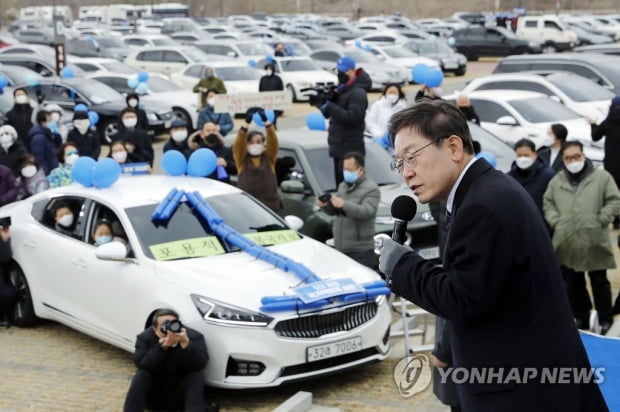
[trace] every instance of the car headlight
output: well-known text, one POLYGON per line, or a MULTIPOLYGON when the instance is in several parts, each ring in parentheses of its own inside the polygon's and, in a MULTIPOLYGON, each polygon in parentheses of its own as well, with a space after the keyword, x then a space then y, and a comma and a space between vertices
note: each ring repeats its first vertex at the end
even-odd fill
POLYGON ((191 294, 191 298, 202 317, 208 321, 222 324, 242 326, 254 326, 263 327, 268 325, 274 319, 266 315, 238 307, 199 295, 191 294))
POLYGON ((149 121, 157 121, 158 119, 157 115, 153 112, 148 111, 146 114, 149 121))

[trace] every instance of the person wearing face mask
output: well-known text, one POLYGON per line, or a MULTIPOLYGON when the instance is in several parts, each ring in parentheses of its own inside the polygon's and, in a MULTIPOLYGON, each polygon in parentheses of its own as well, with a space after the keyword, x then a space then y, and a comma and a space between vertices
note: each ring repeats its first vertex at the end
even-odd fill
POLYGON ((193 93, 200 93, 199 101, 201 106, 199 107, 204 107, 207 101, 207 94, 210 89, 214 89, 218 94, 223 94, 227 93, 227 91, 223 80, 216 76, 213 68, 208 66, 207 66, 204 73, 204 77, 198 81, 198 82, 193 88, 193 93))
POLYGON ((127 244, 126 240, 121 237, 115 236, 113 234, 113 230, 111 222, 105 219, 101 219, 96 222, 93 231, 92 236, 93 242, 95 246, 100 246, 112 242, 118 242, 122 243, 126 245, 127 244))
POLYGON ((407 103, 404 94, 398 84, 387 84, 383 90, 382 97, 373 103, 367 113, 365 119, 367 131, 372 135, 376 142, 380 144, 386 149, 390 147, 391 143, 387 133, 388 125, 390 117, 395 113, 407 107, 407 103))
POLYGON ((96 160, 99 158, 101 151, 100 139, 96 129, 91 127, 90 120, 86 111, 74 111, 73 123, 74 127, 68 134, 67 139, 67 143, 71 143, 76 146, 81 156, 87 156, 96 160))
POLYGON ((208 178, 214 179, 229 183, 231 175, 236 175, 237 171, 231 148, 225 147, 224 139, 218 131, 217 127, 214 123, 206 122, 200 131, 193 133, 188 140, 189 148, 193 151, 202 148, 207 148, 213 151, 217 158, 217 168, 208 178))
POLYGON ((276 43, 274 47, 274 56, 279 57, 284 57, 288 56, 285 46, 283 43, 279 42, 280 43, 276 43))
POLYGON ((32 117, 33 119, 33 108, 30 103, 28 95, 25 89, 21 88, 16 88, 13 93, 14 99, 14 106, 6 114, 5 125, 13 126, 17 132, 18 139, 22 142, 25 148, 29 150, 30 144, 28 133, 33 126, 32 117))
POLYGON ((57 231, 65 235, 76 238, 78 237, 73 232, 75 220, 73 212, 69 205, 64 203, 61 203, 55 207, 53 215, 55 223, 54 228, 57 231))
POLYGON ((226 136, 234 127, 233 121, 229 113, 217 113, 214 111, 215 97, 218 92, 214 89, 209 89, 206 93, 206 103, 203 108, 199 111, 197 121, 197 131, 200 131, 205 123, 210 122, 216 124, 219 128, 219 132, 222 136, 226 136))
POLYGON ((610 237, 609 225, 620 210, 620 193, 614 179, 606 170, 594 167, 591 161, 584 156, 582 143, 578 141, 568 141, 563 144, 560 154, 564 163, 564 171, 556 174, 549 184, 544 196, 544 211, 546 220, 553 231, 553 244, 558 260, 561 265, 573 314, 579 329, 589 329, 590 310, 592 306, 585 284, 585 272, 588 272, 600 326, 600 333, 604 335, 613 323, 611 287, 606 275, 606 270, 616 268, 610 237))
POLYGON ((27 150, 19 140, 16 129, 12 126, 8 125, 0 126, 0 164, 8 167, 13 172, 14 176, 19 176, 19 167, 28 154, 27 150))
POLYGON ((66 126, 62 123, 62 118, 63 110, 59 105, 55 104, 45 104, 44 109, 50 114, 51 118, 48 124, 48 128, 52 131, 52 133, 60 137, 62 142, 66 141, 68 134, 68 130, 66 126))
POLYGON ((350 152, 358 152, 364 155, 365 151, 364 135, 365 125, 364 117, 368 106, 367 92, 371 89, 372 82, 368 74, 361 68, 356 69, 355 60, 348 56, 343 56, 338 61, 336 67, 339 83, 334 94, 329 93, 323 96, 311 96, 310 104, 318 108, 326 119, 330 119, 328 133, 329 156, 333 159, 335 183, 335 188, 343 181, 342 169, 344 155, 350 152))
POLYGON ((68 185, 73 182, 72 173, 72 166, 80 156, 77 147, 72 143, 67 142, 62 144, 58 150, 58 156, 59 166, 51 171, 47 178, 50 188, 54 188, 68 185))
POLYGON ((25 199, 35 194, 43 191, 49 188, 49 184, 43 171, 37 164, 33 156, 28 155, 24 161, 19 167, 20 171, 19 175, 16 180, 16 185, 18 188, 18 199, 20 200, 25 199))
POLYGON ((0 206, 3 206, 17 200, 18 192, 18 188, 16 184, 16 179, 11 170, 7 167, 3 165, 0 165, 0 206))
POLYGON ((122 140, 126 143, 127 150, 134 156, 136 162, 147 162, 152 167, 154 157, 154 153, 151 139, 148 135, 146 131, 137 128, 138 119, 136 110, 132 108, 125 108, 121 113, 121 126, 119 132, 111 137, 111 141, 122 140))
POLYGON ((53 134, 47 126, 51 119, 50 114, 44 110, 40 110, 37 114, 37 124, 31 128, 27 135, 30 137, 30 153, 34 156, 36 161, 44 171, 47 176, 52 170, 58 166, 58 149, 62 143, 60 136, 53 134))
POLYGON ((233 145, 233 156, 238 175, 238 187, 247 192, 275 211, 280 210, 282 206, 277 183, 275 165, 277 157, 279 144, 275 129, 268 119, 263 109, 257 108, 251 108, 246 112, 244 124, 240 127, 233 145), (254 113, 258 113, 265 125, 266 137, 260 132, 256 130, 248 131, 254 113))
POLYGON ((514 148, 516 155, 516 159, 513 163, 510 170, 507 174, 519 182, 530 195, 542 213, 543 211, 543 196, 551 179, 556 174, 553 170, 546 166, 537 154, 535 150, 535 143, 528 139, 521 139, 515 143, 514 148))
POLYGON ((547 136, 545 137, 541 147, 538 150, 538 154, 545 164, 556 172, 556 173, 564 169, 564 165, 560 151, 563 144, 566 140, 568 133, 568 129, 563 125, 558 123, 556 124, 552 124, 547 132, 547 136))
POLYGON ((138 129, 143 130, 148 132, 149 127, 149 123, 146 111, 140 107, 140 102, 138 93, 129 93, 126 97, 126 101, 127 107, 135 110, 137 115, 137 123, 135 127, 138 129))
POLYGON ((163 150, 164 153, 170 150, 176 150, 181 152, 188 160, 192 150, 188 144, 188 133, 187 126, 186 122, 180 119, 176 119, 171 123, 170 134, 170 138, 168 142, 164 145, 163 150))
POLYGON ((318 198, 317 203, 327 214, 336 215, 333 225, 333 235, 335 248, 360 263, 373 269, 377 267, 377 256, 374 251, 375 220, 380 200, 380 191, 378 185, 365 174, 365 160, 363 154, 352 152, 344 155, 343 174, 343 181, 339 186, 336 194, 331 196, 327 203, 318 198))
MULTIPOLYGON (((259 92, 276 91, 284 91, 284 85, 282 79, 275 73, 276 67, 274 62, 268 62, 264 67, 266 74, 260 78, 259 85, 259 92)), ((280 110, 276 110, 273 124, 277 129, 277 118, 284 113, 280 110)))
POLYGON ((480 125, 480 119, 475 110, 469 98, 466 94, 461 93, 457 96, 456 103, 457 106, 463 114, 468 121, 480 125))

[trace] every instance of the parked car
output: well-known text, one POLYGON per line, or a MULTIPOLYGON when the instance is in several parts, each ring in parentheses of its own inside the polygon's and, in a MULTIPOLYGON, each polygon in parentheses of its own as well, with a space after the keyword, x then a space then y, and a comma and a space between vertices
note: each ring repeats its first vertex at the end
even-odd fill
POLYGON ((138 69, 167 75, 180 70, 188 64, 198 62, 206 62, 210 60, 209 56, 193 46, 159 46, 135 50, 130 53, 124 62, 129 65, 138 69))
POLYGON ((75 58, 71 60, 73 65, 78 67, 87 73, 98 72, 105 72, 118 73, 133 74, 138 73, 139 70, 120 61, 110 58, 101 58, 95 57, 93 58, 75 58))
MULTIPOLYGON (((117 132, 120 120, 119 114, 127 105, 124 97, 113 89, 97 81, 86 81, 82 78, 72 78, 68 79, 45 79, 35 86, 29 85, 18 86, 25 88, 30 97, 31 101, 36 101, 38 95, 43 95, 46 103, 57 104, 67 112, 72 112, 76 103, 85 103, 89 109, 97 112, 99 116, 97 127, 102 142, 109 143, 111 136, 117 132)), ((152 102, 145 108, 149 122, 149 132, 153 135, 168 131, 173 117, 172 111, 162 103, 152 102)))
POLYGON ((179 44, 166 35, 154 34, 134 34, 132 35, 124 35, 121 39, 127 46, 132 47, 149 47, 170 46, 174 46, 179 44))
POLYGON ((207 40, 213 38, 208 34, 201 30, 197 30, 199 31, 194 31, 190 32, 182 31, 176 32, 169 34, 169 37, 179 44, 186 45, 193 45, 198 41, 207 40))
POLYGON ((553 15, 531 16, 520 16, 517 22, 516 35, 524 39, 537 42, 542 45, 542 53, 553 53, 559 51, 570 50, 576 46, 577 38, 576 34, 567 28, 558 16, 553 15))
POLYGON ((13 258, 9 271, 9 279, 19 292, 11 323, 23 326, 35 326, 40 319, 51 319, 129 352, 134 350, 135 336, 150 326, 153 313, 159 308, 170 308, 178 312, 184 324, 202 333, 208 341, 210 361, 204 372, 207 385, 229 388, 253 388, 277 386, 287 382, 317 377, 385 359, 389 351, 390 307, 384 295, 365 299, 330 298, 324 305, 309 309, 267 311, 262 300, 273 296, 302 296, 299 286, 326 279, 360 285, 381 282, 378 274, 329 247, 290 229, 286 222, 250 196, 230 185, 204 178, 153 175, 122 177, 108 189, 88 188, 75 184, 48 190, 0 209, 0 215, 12 217, 13 258), (314 275, 312 279, 300 279, 294 270, 285 271, 238 248, 216 234, 206 219, 184 200, 164 226, 152 221, 153 212, 171 190, 177 188, 191 189, 240 236, 251 239, 266 253, 277 253, 281 258, 297 262, 314 275), (128 245, 115 241, 99 246, 93 246, 92 229, 97 221, 104 218, 112 223, 114 234, 126 240, 128 245), (60 204, 66 204, 73 210, 76 222, 70 237, 54 229, 53 210, 60 204))
POLYGON ((455 52, 444 40, 436 38, 432 38, 434 39, 426 40, 410 41, 405 44, 405 47, 418 54, 438 61, 443 72, 451 72, 458 76, 461 76, 465 74, 467 69, 467 59, 463 54, 455 52))
POLYGON ((224 81, 228 94, 244 93, 251 92, 258 92, 258 87, 261 76, 260 72, 244 63, 233 61, 226 61, 222 62, 194 63, 187 66, 179 72, 171 73, 170 78, 172 82, 185 89, 191 90, 204 75, 204 71, 207 66, 213 68, 215 75, 224 81))
POLYGON ((408 82, 409 76, 406 70, 399 66, 388 64, 380 60, 373 54, 362 49, 356 48, 351 48, 335 47, 332 49, 326 49, 314 51, 310 56, 313 61, 324 70, 332 73, 338 60, 345 55, 351 57, 355 60, 357 67, 362 67, 370 77, 372 81, 372 90, 382 90, 386 84, 393 83, 404 85, 408 82))
POLYGON ((331 26, 325 28, 325 32, 331 35, 338 37, 341 42, 344 41, 353 39, 362 36, 363 32, 353 29, 355 28, 339 25, 331 26))
POLYGON ((185 32, 200 31, 200 26, 196 22, 189 18, 170 18, 164 20, 160 30, 161 34, 170 34, 178 32, 185 32))
POLYGON ((369 51, 373 53, 378 59, 386 63, 398 66, 407 71, 408 77, 408 81, 413 81, 411 70, 414 66, 421 63, 425 64, 430 68, 440 69, 439 61, 427 57, 421 56, 402 46, 370 46, 369 51))
MULTIPOLYGON (((323 70, 311 59, 307 57, 278 57, 275 61, 275 71, 281 78, 286 89, 290 91, 293 101, 307 101, 312 91, 302 91, 302 89, 310 88, 318 85, 329 86, 338 84, 337 76, 333 73, 329 73, 323 70)), ((265 58, 257 62, 256 66, 261 69, 266 65, 267 61, 265 58)), ((262 69, 261 73, 266 73, 262 69)))
POLYGON ((556 54, 550 54, 526 56, 512 56, 502 59, 494 69, 493 73, 511 73, 525 71, 550 71, 554 70, 571 72, 587 78, 604 87, 608 88, 616 95, 620 95, 620 72, 617 67, 620 67, 620 57, 609 55, 590 53, 558 53, 556 54))
POLYGON ((620 56, 620 44, 611 43, 609 44, 601 44, 591 45, 576 47, 573 51, 580 53, 596 53, 603 54, 620 56))
MULTIPOLYGON (((41 56, 34 54, 12 54, 0 54, 0 64, 6 65, 23 67, 39 74, 40 76, 48 78, 56 75, 56 67, 55 60, 47 56, 41 56)), ((75 76, 80 77, 84 75, 84 71, 77 67, 71 64, 71 57, 67 55, 68 66, 72 68, 75 76)))
POLYGON ((456 31, 453 33, 455 50, 464 55, 470 61, 476 61, 479 57, 494 56, 505 56, 515 54, 533 54, 543 52, 539 43, 518 38, 513 32, 502 27, 486 27, 472 26, 466 29, 456 31))
POLYGON ((609 90, 588 79, 569 72, 548 72, 539 74, 529 73, 516 73, 496 74, 476 78, 468 83, 462 92, 467 93, 478 90, 521 90, 542 93, 560 102, 583 117, 591 118, 600 122, 607 116, 610 104, 614 94, 609 90))
POLYGON ((55 58, 55 49, 47 45, 35 44, 18 44, 9 46, 0 49, 0 55, 9 54, 33 54, 41 57, 48 58, 55 58))
MULTIPOLYGON (((610 44, 614 42, 614 41, 610 36, 597 34, 586 30, 579 26, 572 23, 567 23, 566 25, 577 37, 576 46, 595 45, 610 44)), ((574 51, 578 51, 575 48, 574 51)))
POLYGON ((52 45, 54 41, 54 35, 53 31, 51 27, 43 26, 44 27, 29 28, 17 30, 14 34, 15 38, 24 43, 29 43, 47 45, 52 45))
POLYGON ((402 44, 406 43, 410 38, 401 34, 396 31, 375 31, 353 39, 345 41, 344 44, 347 46, 351 46, 360 44, 365 45, 393 45, 402 44))
POLYGON ((196 42, 194 46, 205 53, 212 55, 220 55, 235 58, 246 62, 250 60, 257 60, 273 54, 273 49, 263 42, 258 42, 254 39, 250 40, 209 40, 196 42))
POLYGON ((10 86, 14 86, 18 84, 30 83, 35 82, 39 82, 44 78, 37 73, 31 70, 27 69, 23 67, 5 64, 0 66, 0 74, 7 78, 10 86))
POLYGON ((80 57, 95 57, 112 58, 120 61, 124 60, 131 50, 128 46, 115 37, 100 37, 84 36, 66 40, 65 47, 67 52, 80 57))
MULTIPOLYGON (((172 110, 174 118, 185 121, 190 131, 197 125, 197 112, 199 109, 195 94, 190 90, 181 88, 174 83, 167 79, 157 75, 151 75, 147 82, 148 88, 146 94, 139 97, 145 107, 151 107, 152 103, 164 105, 172 110)), ((87 75, 88 78, 94 79, 112 88, 124 96, 136 91, 128 86, 128 80, 137 75, 130 74, 98 72, 96 73, 87 75)))

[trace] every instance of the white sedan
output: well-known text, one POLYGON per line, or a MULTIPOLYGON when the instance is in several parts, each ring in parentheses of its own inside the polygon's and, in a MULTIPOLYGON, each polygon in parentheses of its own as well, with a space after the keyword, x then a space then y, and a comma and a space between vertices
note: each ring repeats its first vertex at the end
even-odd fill
POLYGON ((182 88, 191 90, 204 75, 205 67, 211 67, 214 69, 215 75, 223 80, 228 94, 245 93, 258 92, 259 81, 261 77, 261 73, 247 64, 233 61, 227 61, 223 62, 195 63, 189 65, 179 72, 171 73, 170 80, 182 88))
POLYGON ((360 285, 383 284, 377 274, 335 250, 289 228, 286 222, 250 196, 235 187, 211 179, 153 175, 121 177, 112 187, 105 189, 88 188, 75 184, 46 191, 0 209, 0 217, 12 217, 13 262, 8 277, 18 291, 18 300, 11 314, 11 321, 18 326, 33 326, 41 318, 54 320, 128 351, 134 351, 135 336, 149 326, 152 314, 160 308, 170 308, 178 312, 184 324, 201 332, 207 343, 210 360, 205 372, 207 385, 229 388, 269 387, 300 379, 314 377, 385 359, 389 349, 390 308, 383 293, 340 294, 336 285, 349 285, 356 290, 360 285), (197 194, 196 201, 206 202, 237 238, 221 238, 219 226, 213 228, 198 210, 183 199, 166 223, 157 224, 152 221, 153 214, 173 188, 197 194), (124 239, 128 244, 114 241, 95 247, 92 234, 94 223, 102 219, 110 220, 114 235, 124 239), (63 234, 54 228, 54 212, 61 205, 67 205, 75 216, 73 225, 63 234), (317 297, 303 290, 308 286, 326 299, 309 309, 310 304, 276 309, 272 307, 303 297, 308 301, 317 297), (289 262, 286 271, 264 257, 275 254, 289 262), (246 252, 232 246, 250 238, 257 245, 246 252), (317 285, 327 286, 339 296, 329 297, 317 285), (293 270, 294 265, 305 269, 306 281, 301 279, 303 272, 293 270), (255 257, 257 249, 263 257, 255 257))
MULTIPOLYGON (((148 101, 156 101, 162 104, 168 105, 171 109, 175 117, 185 121, 192 130, 197 125, 198 109, 198 102, 195 94, 188 90, 183 89, 160 75, 152 74, 147 82, 148 90, 146 94, 140 98, 148 107, 148 101)), ((128 87, 128 80, 137 75, 131 74, 104 72, 96 72, 85 77, 94 79, 109 86, 125 96, 136 90, 128 87)))
POLYGON ((429 68, 442 70, 438 61, 427 57, 421 56, 403 46, 397 45, 388 46, 370 45, 369 50, 380 60, 386 63, 404 68, 408 74, 409 81, 412 82, 413 80, 411 71, 414 66, 421 63, 427 65, 429 68))
MULTIPOLYGON (((302 91, 302 89, 310 88, 318 85, 325 86, 338 85, 338 80, 336 75, 323 70, 311 59, 307 57, 275 57, 276 73, 281 77, 286 89, 290 91, 294 101, 305 101, 309 100, 309 95, 314 93, 311 91, 302 91)), ((257 64, 258 68, 263 69, 268 60, 262 59, 257 64)))

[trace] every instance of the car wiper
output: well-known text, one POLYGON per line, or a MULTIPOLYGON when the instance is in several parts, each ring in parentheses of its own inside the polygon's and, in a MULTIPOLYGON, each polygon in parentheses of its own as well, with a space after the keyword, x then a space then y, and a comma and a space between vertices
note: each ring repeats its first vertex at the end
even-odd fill
POLYGON ((254 230, 257 232, 266 232, 270 231, 283 230, 287 229, 287 228, 281 225, 275 224, 270 224, 265 226, 257 227, 249 227, 249 229, 254 230))

